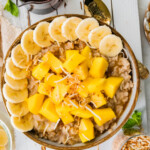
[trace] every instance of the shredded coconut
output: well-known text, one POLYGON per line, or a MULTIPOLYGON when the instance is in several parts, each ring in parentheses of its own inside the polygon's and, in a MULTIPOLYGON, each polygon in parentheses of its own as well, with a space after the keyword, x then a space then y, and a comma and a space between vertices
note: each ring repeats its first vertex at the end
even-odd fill
POLYGON ((60 121, 60 120, 59 118, 55 125, 54 130, 56 129, 60 121))
POLYGON ((96 117, 100 120, 102 119, 91 109, 87 106, 84 107, 88 110, 96 117))

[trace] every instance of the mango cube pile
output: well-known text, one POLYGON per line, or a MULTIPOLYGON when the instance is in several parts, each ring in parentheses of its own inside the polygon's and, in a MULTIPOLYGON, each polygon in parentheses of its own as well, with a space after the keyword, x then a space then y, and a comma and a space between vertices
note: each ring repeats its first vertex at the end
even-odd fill
POLYGON ((106 78, 106 73, 109 65, 107 60, 103 57, 92 57, 92 53, 90 48, 87 46, 80 51, 78 50, 66 50, 66 59, 64 63, 52 53, 48 52, 42 57, 41 61, 38 65, 33 68, 32 72, 32 76, 39 82, 38 86, 37 93, 31 96, 27 99, 28 107, 31 113, 36 114, 40 114, 49 120, 49 121, 57 123, 61 119, 64 125, 74 122, 74 118, 77 117, 81 118, 79 129, 79 137, 83 143, 91 140, 95 138, 93 120, 97 125, 101 126, 112 119, 116 118, 114 111, 110 108, 100 108, 107 104, 107 98, 113 98, 117 91, 123 79, 122 77, 110 77, 106 78))

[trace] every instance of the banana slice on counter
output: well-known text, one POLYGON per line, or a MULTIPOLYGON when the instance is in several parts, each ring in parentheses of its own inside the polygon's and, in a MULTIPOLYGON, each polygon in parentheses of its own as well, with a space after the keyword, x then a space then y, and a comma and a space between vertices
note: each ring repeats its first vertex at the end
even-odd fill
POLYGON ((72 17, 68 18, 63 24, 62 27, 62 35, 68 40, 73 41, 77 39, 78 38, 75 32, 76 29, 78 25, 82 20, 81 18, 77 17, 72 17))
POLYGON ((26 88, 28 84, 28 83, 27 79, 15 80, 6 73, 4 75, 5 82, 13 89, 16 90, 22 90, 26 88))
POLYGON ((48 30, 49 26, 49 23, 47 22, 42 22, 38 24, 34 30, 33 35, 33 39, 35 43, 41 47, 47 47, 51 45, 54 40, 53 40, 49 34, 48 30))
POLYGON ((16 103, 18 104, 11 103, 7 101, 6 104, 8 110, 11 115, 16 117, 20 117, 26 115, 29 111, 28 106, 26 101, 20 102, 22 103, 16 103))
POLYGON ((11 116, 11 122, 14 128, 22 132, 26 132, 32 130, 33 128, 34 123, 33 122, 33 117, 31 113, 26 114, 25 116, 21 117, 17 117, 11 116))
POLYGON ((26 77, 28 73, 29 72, 25 70, 27 69, 22 69, 15 66, 12 60, 12 58, 8 58, 6 62, 6 71, 9 76, 16 80, 18 80, 26 78, 26 77))
POLYGON ((49 27, 49 33, 50 35, 53 39, 54 40, 58 42, 64 42, 68 40, 62 35, 62 30, 61 30, 63 23, 68 19, 66 17, 62 16, 60 17, 55 18, 50 24, 49 27))
POLYGON ((15 65, 16 66, 20 68, 27 68, 28 67, 30 63, 29 59, 29 55, 26 54, 22 49, 21 44, 18 44, 17 46, 13 48, 11 55, 12 60, 15 65))
POLYGON ((123 48, 123 45, 121 40, 120 37, 119 37, 115 35, 108 35, 104 37, 101 41, 99 47, 100 52, 105 55, 109 57, 112 57, 118 55, 123 48))
POLYGON ((75 31, 78 38, 83 41, 88 42, 88 36, 91 30, 92 30, 98 27, 99 25, 98 21, 96 19, 92 18, 88 18, 83 20, 82 20, 77 27, 75 31))
POLYGON ((3 93, 6 100, 12 103, 19 103, 24 101, 28 96, 28 90, 27 89, 21 90, 14 90, 11 88, 6 84, 4 84, 3 89, 3 93))
POLYGON ((41 47, 36 44, 33 39, 33 30, 27 30, 27 32, 26 30, 22 36, 21 41, 21 46, 25 53, 32 55, 34 55, 38 53, 41 49, 41 47))
POLYGON ((100 26, 94 29, 89 33, 88 38, 90 45, 95 48, 99 48, 99 44, 102 39, 106 36, 110 34, 111 34, 111 29, 105 25, 104 26, 100 26))

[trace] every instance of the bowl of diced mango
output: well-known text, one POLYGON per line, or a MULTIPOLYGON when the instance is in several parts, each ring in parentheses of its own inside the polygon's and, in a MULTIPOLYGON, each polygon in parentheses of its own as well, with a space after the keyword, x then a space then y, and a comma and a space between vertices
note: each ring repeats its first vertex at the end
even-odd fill
POLYGON ((131 48, 123 37, 115 30, 109 26, 98 21, 94 18, 90 18, 86 16, 78 15, 66 15, 64 16, 57 16, 48 18, 37 23, 31 26, 20 34, 20 35, 14 42, 10 48, 6 56, 2 71, 1 86, 2 94, 5 105, 10 116, 11 122, 13 127, 26 135, 34 141, 44 146, 56 149, 82 149, 91 147, 100 144, 113 136, 123 125, 127 120, 134 109, 138 97, 139 89, 139 74, 136 59, 131 48))

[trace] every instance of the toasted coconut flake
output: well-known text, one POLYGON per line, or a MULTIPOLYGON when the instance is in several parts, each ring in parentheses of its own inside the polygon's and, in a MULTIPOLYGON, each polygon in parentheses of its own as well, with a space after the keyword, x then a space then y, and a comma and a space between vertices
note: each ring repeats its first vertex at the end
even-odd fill
POLYGON ((60 67, 63 72, 69 76, 70 75, 71 76, 69 72, 67 72, 60 64, 60 67))
POLYGON ((57 83, 61 82, 69 77, 68 75, 63 78, 59 80, 53 82, 56 83, 57 83))
POLYGON ((45 134, 45 133, 49 126, 49 124, 47 124, 44 129, 43 134, 44 136, 45 134))
POLYGON ((100 120, 102 119, 91 109, 87 106, 84 107, 88 110, 96 117, 100 120))
POLYGON ((74 94, 68 96, 71 98, 75 96, 79 94, 77 93, 72 93, 74 94))
POLYGON ((55 125, 54 130, 56 129, 60 121, 60 120, 59 118, 55 125))
POLYGON ((91 140, 89 139, 88 139, 83 133, 82 135, 83 137, 89 141, 91 140))
POLYGON ((78 108, 78 107, 73 101, 69 100, 69 101, 74 107, 78 108))

